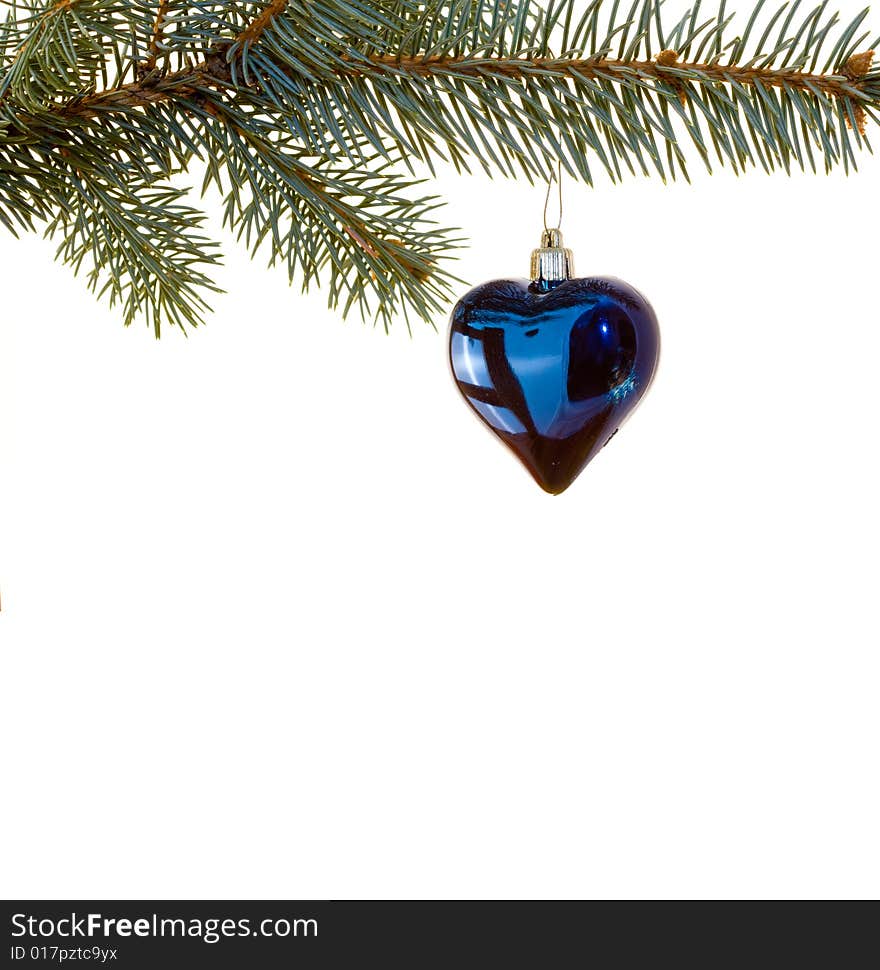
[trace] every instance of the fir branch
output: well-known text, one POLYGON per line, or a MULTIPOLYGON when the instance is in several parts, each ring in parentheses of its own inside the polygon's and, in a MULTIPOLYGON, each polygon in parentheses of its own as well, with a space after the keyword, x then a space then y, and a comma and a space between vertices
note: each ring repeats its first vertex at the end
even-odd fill
MULTIPOLYGON (((481 80, 501 77, 526 83, 542 76, 557 79, 610 80, 618 84, 630 85, 636 80, 652 80, 670 84, 688 81, 701 84, 729 84, 789 88, 810 92, 820 91, 830 97, 876 100, 876 81, 868 76, 873 50, 854 55, 850 59, 853 65, 868 65, 856 73, 846 66, 840 74, 818 74, 783 68, 745 66, 712 62, 690 62, 678 60, 677 52, 665 50, 654 60, 613 60, 602 58, 513 57, 509 58, 433 57, 429 58, 378 56, 334 68, 334 78, 386 78, 464 79, 481 80)), ((126 108, 188 96, 200 88, 226 89, 232 80, 229 70, 215 60, 209 60, 194 68, 181 71, 157 81, 138 81, 73 102, 60 112, 64 116, 89 115, 105 109, 126 108)))
MULTIPOLYGON (((793 56, 795 44, 825 7, 812 12, 791 38, 780 37, 769 56, 764 56, 767 31, 750 60, 741 64, 746 38, 735 39, 731 56, 722 60, 720 26, 711 18, 686 37, 688 52, 701 39, 695 60, 665 46, 649 59, 652 24, 625 47, 628 28, 645 21, 652 4, 643 2, 641 18, 607 25, 607 39, 588 56, 553 56, 549 44, 551 30, 518 37, 529 46, 525 53, 511 51, 513 44, 493 21, 488 34, 495 49, 460 53, 461 28, 418 54, 312 48, 310 39, 308 60, 290 46, 300 35, 283 35, 288 45, 274 41, 271 59, 249 46, 265 32, 272 39, 284 6, 277 0, 232 40, 195 67, 151 82, 136 82, 71 103, 66 115, 80 115, 191 96, 195 90, 240 90, 239 73, 257 102, 280 115, 312 149, 323 150, 334 139, 334 148, 352 154, 349 136, 363 137, 379 152, 391 142, 394 149, 428 162, 447 153, 467 168, 462 154, 475 154, 486 171, 499 168, 512 175, 519 165, 529 177, 545 178, 557 157, 587 181, 593 179, 588 158, 595 153, 613 178, 621 177, 620 159, 630 170, 647 172, 646 155, 661 175, 665 175, 654 134, 660 135, 686 175, 679 135, 670 122, 670 113, 691 137, 705 163, 710 164, 706 144, 714 141, 721 163, 789 166, 792 153, 800 165, 814 165, 801 149, 801 137, 811 138, 829 166, 853 162, 849 143, 827 128, 827 116, 843 118, 863 136, 869 111, 880 103, 880 82, 868 71, 848 75, 845 61, 830 62, 822 72, 803 69, 829 32, 810 29, 799 55, 793 56), (751 126, 765 144, 750 150, 746 136, 751 126), (617 33, 622 36, 617 59, 606 56, 617 33), (711 59, 700 59, 712 40, 719 49, 711 59), (774 108, 767 89, 777 89, 781 100, 774 108), (804 126, 792 132, 789 122, 797 114, 804 126), (774 63, 785 52, 785 63, 774 63)), ((593 34, 600 2, 588 7, 593 34)), ((523 16, 514 23, 498 22, 522 35, 523 16)), ((658 23, 658 42, 667 37, 658 23)))
POLYGON ((88 286, 100 296, 108 293, 111 307, 120 302, 125 326, 141 315, 159 337, 163 320, 184 329, 198 325, 208 307, 205 292, 221 292, 202 269, 219 265, 216 245, 198 231, 206 216, 184 203, 186 192, 149 178, 143 181, 135 176, 120 184, 111 165, 86 157, 76 150, 60 149, 60 154, 67 164, 59 174, 55 191, 56 215, 48 223, 45 235, 63 237, 56 256, 72 266, 75 273, 87 266, 88 286))
POLYGON ((546 179, 557 164, 590 183, 597 165, 616 181, 629 172, 685 178, 691 152, 710 168, 853 169, 873 122, 880 121, 880 74, 872 54, 880 42, 864 29, 867 10, 842 25, 824 1, 807 12, 797 0, 772 9, 761 0, 738 30, 724 5, 707 14, 699 1, 678 20, 667 21, 657 0, 549 0, 545 8, 530 0, 139 0, 24 0, 0 29, 0 219, 12 232, 46 220, 51 231, 65 234, 60 256, 77 268, 88 256, 129 319, 146 313, 157 332, 163 318, 185 326, 201 319, 202 270, 185 271, 201 245, 207 265, 216 259, 209 243, 197 236, 198 216, 167 183, 197 157, 225 194, 226 222, 252 249, 264 247, 305 287, 324 277, 332 305, 374 313, 385 325, 408 309, 431 320, 447 298, 452 279, 442 266, 458 239, 431 222, 437 201, 419 197, 419 182, 394 173, 419 159, 431 168, 442 159, 465 171, 475 163, 488 172, 546 179), (156 214, 162 202, 173 215, 165 232, 156 214), (167 260, 156 257, 159 244, 173 255, 167 260))
POLYGON ((432 196, 412 202, 407 193, 421 184, 396 174, 393 164, 379 156, 352 170, 341 157, 315 156, 303 150, 289 135, 235 108, 206 105, 204 122, 213 150, 205 185, 215 184, 225 195, 225 221, 255 254, 264 245, 270 249, 270 264, 285 263, 290 279, 299 278, 304 291, 326 273, 330 305, 346 312, 356 304, 364 317, 372 313, 387 329, 398 312, 406 320, 410 309, 429 321, 441 310, 454 280, 441 266, 460 242, 451 230, 438 228, 431 217, 439 202, 432 196))

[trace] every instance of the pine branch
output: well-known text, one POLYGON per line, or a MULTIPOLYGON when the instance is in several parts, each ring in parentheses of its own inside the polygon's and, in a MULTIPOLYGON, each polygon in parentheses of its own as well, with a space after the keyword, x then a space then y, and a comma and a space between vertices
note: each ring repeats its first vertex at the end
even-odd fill
POLYGON ((66 236, 59 255, 77 268, 90 255, 94 282, 103 273, 112 298, 124 301, 126 323, 139 312, 158 330, 164 318, 182 326, 197 323, 203 308, 198 290, 209 285, 194 257, 216 260, 211 245, 196 235, 198 216, 167 183, 197 157, 208 167, 206 182, 223 188, 226 222, 252 249, 264 247, 304 288, 324 277, 332 305, 374 313, 386 325, 409 310, 430 320, 439 312, 454 279, 441 267, 459 240, 431 222, 437 200, 418 197, 419 181, 395 173, 419 160, 432 168, 443 159, 466 171, 474 162, 488 172, 546 179, 559 160, 570 173, 590 183, 597 164, 615 181, 630 173, 686 178, 690 151, 708 167, 807 169, 854 168, 872 122, 880 121, 880 74, 872 55, 880 42, 863 29, 867 10, 843 25, 824 3, 804 13, 799 0, 771 9, 761 0, 738 32, 724 6, 705 15, 700 4, 668 24, 657 0, 636 0, 625 10, 617 0, 550 0, 545 8, 527 0, 203 0, 195 5, 177 0, 30 0, 13 8, 0 32, 0 220, 13 231, 44 222, 66 236), (156 207, 166 203, 173 215, 166 233, 156 207), (173 255, 157 259, 159 244, 173 255))
POLYGON ((218 265, 217 246, 198 231, 206 216, 183 202, 186 191, 162 184, 149 173, 144 180, 132 172, 124 184, 117 179, 112 162, 94 159, 74 146, 58 149, 66 164, 60 173, 42 176, 44 182, 51 181, 57 211, 46 227, 47 237, 63 237, 56 256, 71 265, 76 273, 86 266, 89 288, 100 296, 108 293, 111 306, 121 303, 126 326, 141 315, 159 336, 163 319, 183 328, 197 325, 208 305, 203 294, 220 291, 203 270, 218 265))
MULTIPOLYGON (((656 60, 613 60, 602 58, 476 58, 462 57, 402 58, 386 55, 334 70, 334 79, 350 78, 359 79, 388 77, 438 79, 456 78, 482 80, 497 77, 526 82, 540 76, 571 80, 610 80, 617 84, 630 85, 635 80, 649 80, 677 88, 677 97, 686 104, 691 97, 684 83, 727 84, 753 88, 760 85, 822 94, 835 99, 875 102, 877 82, 868 75, 874 50, 853 54, 840 74, 819 74, 796 70, 714 63, 679 61, 677 51, 663 50, 656 60)), ((166 77, 157 82, 134 82, 116 89, 95 94, 75 102, 60 112, 64 117, 90 116, 102 110, 134 107, 186 97, 206 87, 227 88, 232 76, 226 65, 210 60, 198 66, 166 77)))
POLYGON ((365 317, 372 311, 387 329, 398 312, 406 319, 409 308, 428 321, 440 312, 447 297, 447 284, 454 280, 439 265, 459 243, 450 230, 437 229, 430 216, 439 203, 432 196, 413 203, 406 194, 421 183, 402 178, 383 157, 368 158, 354 170, 340 156, 314 156, 302 149, 289 134, 277 132, 272 125, 228 107, 222 110, 208 104, 205 125, 214 146, 213 159, 223 159, 223 166, 209 163, 206 184, 214 183, 225 193, 225 221, 254 253, 266 244, 270 250, 270 265, 283 261, 292 280, 298 277, 305 291, 325 273, 329 278, 330 305, 347 311, 357 304, 365 317))

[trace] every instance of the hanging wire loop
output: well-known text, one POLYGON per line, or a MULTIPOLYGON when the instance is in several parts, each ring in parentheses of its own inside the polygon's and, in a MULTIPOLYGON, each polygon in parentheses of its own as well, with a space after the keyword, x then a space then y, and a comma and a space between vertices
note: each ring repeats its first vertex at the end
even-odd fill
POLYGON ((551 228, 548 224, 548 220, 547 216, 550 197, 553 182, 557 182, 558 192, 558 217, 556 226, 554 227, 558 232, 561 228, 563 213, 562 172, 562 164, 560 160, 558 169, 558 173, 551 173, 551 177, 548 182, 543 211, 543 218, 544 230, 547 231, 551 228))

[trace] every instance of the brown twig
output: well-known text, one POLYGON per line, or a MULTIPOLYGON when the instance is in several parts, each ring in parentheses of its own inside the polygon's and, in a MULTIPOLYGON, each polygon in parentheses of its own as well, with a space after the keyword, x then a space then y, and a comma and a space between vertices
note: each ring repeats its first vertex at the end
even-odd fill
POLYGON ((273 2, 268 6, 235 38, 235 42, 239 43, 243 46, 247 44, 253 44, 270 24, 274 17, 283 12, 290 0, 273 0, 273 2))
POLYGON ((152 34, 148 50, 148 55, 144 63, 145 73, 149 73, 155 69, 157 62, 159 51, 159 46, 162 42, 164 31, 170 0, 160 0, 156 16, 153 27, 152 34))
MULTIPOLYGON (((501 75, 514 78, 529 78, 545 73, 565 74, 590 80, 656 79, 669 84, 681 94, 688 82, 735 83, 747 86, 757 83, 771 87, 787 87, 809 92, 819 91, 835 98, 853 98, 865 76, 818 74, 788 69, 745 67, 715 63, 672 62, 667 51, 656 60, 627 61, 606 59, 405 57, 386 55, 352 62, 335 70, 337 77, 351 77, 385 75, 489 77, 501 75), (700 78, 688 78, 684 72, 699 72, 700 78)), ((165 101, 190 93, 198 87, 222 87, 230 81, 230 70, 221 56, 215 56, 200 64, 159 79, 132 82, 119 88, 97 93, 71 104, 64 112, 69 115, 91 115, 97 111, 165 101)), ((276 0, 239 37, 253 42, 287 0, 276 0)), ((866 56, 855 55, 852 61, 866 56)))
POLYGON ((628 77, 653 78, 664 80, 728 83, 732 81, 748 85, 757 81, 764 85, 780 87, 787 86, 807 91, 817 89, 833 96, 851 96, 852 79, 837 75, 805 73, 797 70, 747 67, 714 63, 672 61, 670 57, 675 51, 665 51, 655 60, 635 60, 539 58, 401 58, 391 55, 370 58, 369 62, 352 62, 352 67, 337 73, 349 75, 370 74, 374 64, 376 73, 395 72, 425 76, 450 74, 475 77, 498 74, 508 77, 528 77, 543 72, 562 73, 589 79, 605 79, 624 80, 628 77), (685 77, 682 72, 697 71, 703 76, 698 79, 685 77))

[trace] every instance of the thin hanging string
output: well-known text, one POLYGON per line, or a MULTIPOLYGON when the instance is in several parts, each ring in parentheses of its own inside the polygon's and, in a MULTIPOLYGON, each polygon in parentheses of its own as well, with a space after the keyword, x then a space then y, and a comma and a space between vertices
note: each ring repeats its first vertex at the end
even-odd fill
POLYGON ((557 231, 561 230, 561 225, 563 213, 562 174, 562 165, 560 160, 558 166, 558 174, 551 172, 551 177, 548 182, 547 191, 544 204, 543 215, 544 230, 547 231, 550 229, 547 222, 547 213, 552 185, 554 181, 558 184, 558 207, 559 211, 557 224, 555 228, 557 231))

